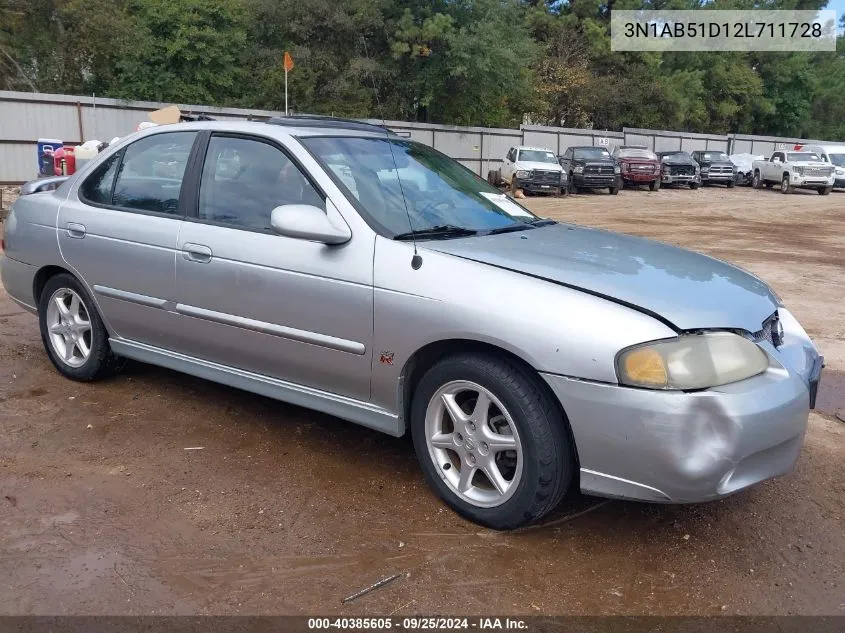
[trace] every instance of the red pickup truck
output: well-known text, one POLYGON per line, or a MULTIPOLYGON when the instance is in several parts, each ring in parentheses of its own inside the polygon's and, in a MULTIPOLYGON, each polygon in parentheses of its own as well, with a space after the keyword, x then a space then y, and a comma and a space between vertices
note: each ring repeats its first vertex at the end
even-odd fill
POLYGON ((647 184, 652 191, 659 190, 662 172, 662 165, 655 153, 643 146, 618 146, 613 153, 613 157, 620 169, 623 185, 636 186, 647 184))

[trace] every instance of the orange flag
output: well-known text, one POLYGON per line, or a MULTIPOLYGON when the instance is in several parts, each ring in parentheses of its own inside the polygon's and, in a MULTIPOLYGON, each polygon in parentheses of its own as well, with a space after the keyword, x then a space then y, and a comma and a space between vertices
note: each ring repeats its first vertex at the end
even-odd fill
POLYGON ((294 67, 294 63, 292 58, 290 54, 286 51, 284 54, 284 58, 283 65, 285 71, 287 72, 291 71, 294 67))

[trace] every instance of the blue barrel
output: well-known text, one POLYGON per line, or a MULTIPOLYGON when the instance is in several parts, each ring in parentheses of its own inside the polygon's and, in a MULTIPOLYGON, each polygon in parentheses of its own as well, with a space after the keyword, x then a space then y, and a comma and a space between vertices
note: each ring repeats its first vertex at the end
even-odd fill
POLYGON ((38 172, 39 176, 54 176, 53 152, 63 147, 63 141, 54 139, 37 139, 38 172))

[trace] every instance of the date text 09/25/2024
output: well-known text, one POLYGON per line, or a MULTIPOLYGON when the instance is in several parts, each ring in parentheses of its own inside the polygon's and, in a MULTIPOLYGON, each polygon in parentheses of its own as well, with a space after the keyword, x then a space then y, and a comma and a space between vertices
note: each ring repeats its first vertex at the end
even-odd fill
POLYGON ((347 629, 352 630, 459 630, 478 630, 482 631, 503 630, 527 630, 529 625, 523 620, 518 618, 502 617, 405 617, 401 618, 381 617, 343 617, 329 618, 308 618, 308 629, 313 630, 347 629))

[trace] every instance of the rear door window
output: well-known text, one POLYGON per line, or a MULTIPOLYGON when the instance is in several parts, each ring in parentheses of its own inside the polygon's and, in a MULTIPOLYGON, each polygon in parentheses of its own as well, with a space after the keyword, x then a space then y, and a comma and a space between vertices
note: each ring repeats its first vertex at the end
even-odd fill
POLYGON ((183 179, 192 147, 196 137, 197 132, 173 132, 152 135, 135 142, 125 149, 114 189, 112 204, 125 209, 174 215, 179 213, 179 201, 183 179))
POLYGON ((117 152, 112 156, 107 159, 99 166, 94 171, 84 182, 80 188, 79 193, 82 200, 91 203, 99 205, 111 205, 112 201, 112 192, 115 176, 120 160, 121 152, 117 152))

